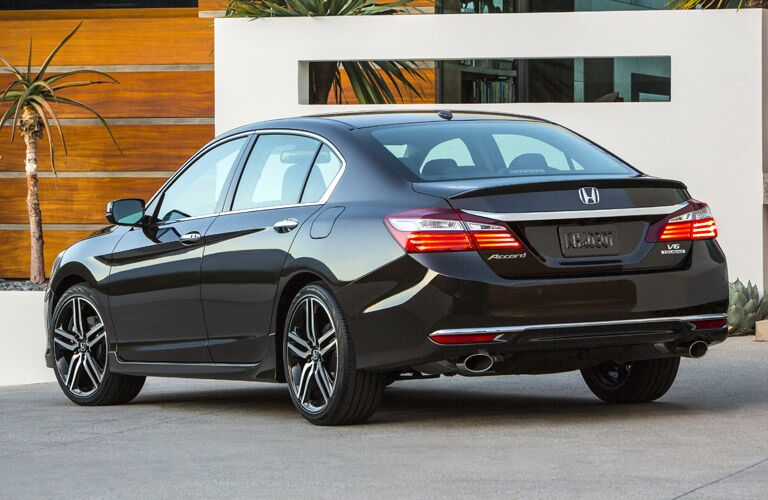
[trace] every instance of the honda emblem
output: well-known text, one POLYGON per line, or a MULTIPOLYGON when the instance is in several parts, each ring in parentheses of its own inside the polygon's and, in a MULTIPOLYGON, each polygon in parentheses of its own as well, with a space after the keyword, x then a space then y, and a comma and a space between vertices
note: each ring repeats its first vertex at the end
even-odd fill
POLYGON ((585 187, 578 190, 579 196, 582 203, 587 204, 596 204, 600 202, 599 192, 597 188, 593 187, 585 187))

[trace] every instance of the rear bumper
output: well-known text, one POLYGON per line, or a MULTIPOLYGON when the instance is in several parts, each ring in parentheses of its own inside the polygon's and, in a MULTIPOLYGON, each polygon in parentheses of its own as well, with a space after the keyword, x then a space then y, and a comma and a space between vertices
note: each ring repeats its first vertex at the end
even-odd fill
MULTIPOLYGON (((462 338, 467 335, 477 335, 490 334, 495 335, 494 341, 486 344, 508 350, 517 350, 560 349, 641 344, 674 344, 697 340, 703 340, 710 344, 720 343, 727 338, 727 326, 715 329, 697 330, 695 322, 709 320, 721 320, 725 323, 728 317, 724 314, 709 314, 677 317, 566 323, 497 327, 450 329, 437 330, 428 336, 436 345, 446 346, 434 340, 438 337, 451 337, 462 338)), ((465 343, 456 345, 478 345, 465 343)))
POLYGON ((692 318, 723 317, 728 305, 727 271, 724 258, 717 247, 695 243, 698 247, 685 268, 655 272, 618 273, 602 276, 509 280, 494 274, 477 253, 462 252, 404 257, 339 290, 337 294, 352 334, 359 368, 373 370, 396 370, 441 360, 455 360, 479 350, 502 354, 513 353, 535 359, 539 354, 553 358, 564 353, 579 357, 600 352, 609 360, 618 355, 617 350, 628 358, 643 359, 673 354, 669 351, 674 345, 700 339, 710 344, 721 342, 727 337, 727 328, 699 332, 691 327, 692 318), (498 332, 495 341, 485 344, 461 345, 438 345, 430 340, 430 334, 441 331, 498 332))

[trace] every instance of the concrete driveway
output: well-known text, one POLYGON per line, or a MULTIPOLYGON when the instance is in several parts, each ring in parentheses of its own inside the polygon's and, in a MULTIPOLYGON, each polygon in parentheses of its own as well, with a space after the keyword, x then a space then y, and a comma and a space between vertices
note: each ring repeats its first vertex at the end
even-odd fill
POLYGON ((471 379, 455 377, 421 382, 398 382, 387 390, 383 406, 368 425, 343 428, 318 428, 305 423, 293 410, 283 385, 150 379, 136 402, 124 407, 80 408, 69 403, 53 383, 0 389, 0 498, 60 497, 99 498, 237 497, 386 498, 511 497, 656 498, 765 498, 768 493, 768 346, 745 338, 729 340, 702 360, 683 360, 677 382, 662 401, 644 406, 608 406, 593 398, 578 374, 471 379))

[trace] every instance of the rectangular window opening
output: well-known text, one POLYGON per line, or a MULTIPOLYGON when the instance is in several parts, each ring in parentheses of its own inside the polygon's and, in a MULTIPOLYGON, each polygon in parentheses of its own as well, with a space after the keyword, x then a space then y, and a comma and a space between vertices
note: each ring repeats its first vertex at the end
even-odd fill
POLYGON ((450 104, 636 102, 671 102, 671 56, 640 56, 635 57, 567 58, 525 58, 402 61, 335 61, 309 62, 307 93, 299 101, 311 104, 450 104))

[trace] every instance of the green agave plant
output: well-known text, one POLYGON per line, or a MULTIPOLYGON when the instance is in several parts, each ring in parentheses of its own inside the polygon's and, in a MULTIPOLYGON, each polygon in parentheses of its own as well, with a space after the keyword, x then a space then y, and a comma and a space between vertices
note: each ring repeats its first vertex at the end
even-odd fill
MULTIPOLYGON (((345 72, 358 102, 365 104, 392 104, 403 98, 403 94, 408 93, 422 99, 421 89, 414 82, 429 82, 428 78, 419 71, 420 65, 414 61, 348 61, 334 62, 310 62, 310 104, 325 104, 332 94, 334 103, 340 104, 347 101, 342 84, 342 70, 345 72)), ((229 0, 226 15, 230 17, 244 17, 255 19, 270 17, 357 16, 394 14, 413 1, 411 0, 229 0)))
POLYGON ((46 72, 59 50, 80 30, 81 22, 54 48, 35 74, 32 70, 32 43, 31 39, 26 68, 20 69, 10 63, 6 57, 0 55, 0 60, 4 65, 0 70, 10 72, 14 78, 0 96, 0 130, 9 121, 11 129, 11 141, 15 140, 18 131, 23 137, 26 145, 25 167, 27 182, 27 199, 31 236, 30 281, 41 284, 45 279, 45 269, 43 253, 42 219, 38 193, 38 163, 37 142, 47 135, 52 167, 55 173, 55 149, 50 122, 54 125, 63 147, 65 158, 67 154, 67 146, 58 116, 52 104, 71 106, 84 109, 95 116, 103 125, 117 147, 117 143, 107 122, 99 113, 85 103, 58 95, 58 92, 70 88, 81 87, 99 84, 118 83, 114 78, 103 72, 91 70, 76 70, 50 75, 46 72), (83 75, 89 75, 92 79, 78 79, 83 75))
POLYGON ((753 285, 750 280, 745 286, 738 278, 735 282, 729 284, 729 295, 728 324, 731 329, 731 335, 748 335, 754 333, 756 321, 764 320, 768 314, 768 301, 764 292, 761 296, 756 285, 753 285))

